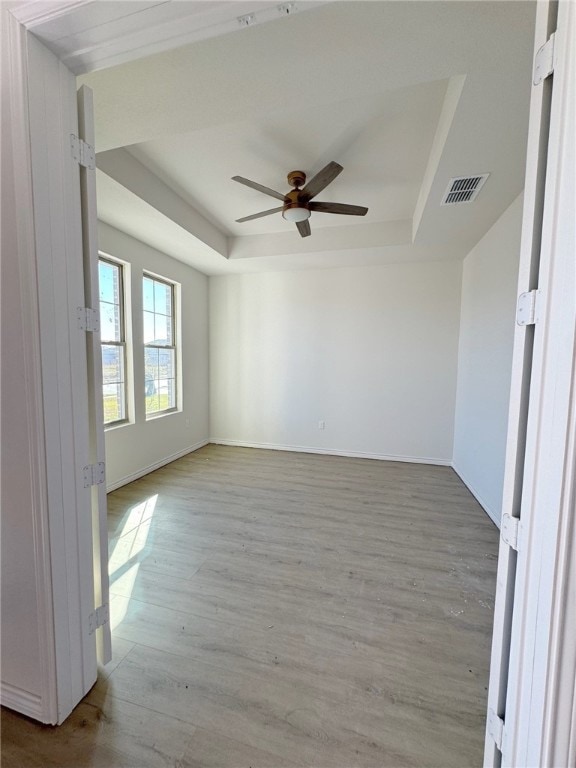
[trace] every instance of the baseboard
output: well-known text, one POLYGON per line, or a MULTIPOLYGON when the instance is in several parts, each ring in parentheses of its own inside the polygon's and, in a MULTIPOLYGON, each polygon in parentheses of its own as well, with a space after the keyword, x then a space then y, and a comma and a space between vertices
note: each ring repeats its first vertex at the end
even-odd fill
POLYGON ((216 438, 211 438, 209 442, 213 444, 281 451, 307 453, 339 456, 351 458, 357 458, 410 463, 416 463, 429 464, 443 466, 452 466, 451 461, 438 459, 429 457, 420 457, 396 455, 380 454, 364 452, 346 451, 305 446, 286 445, 267 443, 254 443, 242 441, 216 438))
POLYGON ((500 529, 500 515, 496 514, 494 510, 489 506, 466 477, 453 461, 451 464, 452 468, 485 511, 495 525, 500 529))
POLYGON ((4 706, 19 713, 41 722, 46 722, 43 705, 42 697, 36 694, 33 694, 25 690, 2 681, 0 684, 0 703, 4 706))
POLYGON ((158 469, 178 459, 207 445, 210 441, 206 439, 175 453, 165 457, 158 461, 107 485, 106 490, 109 492, 113 491, 158 469))
POLYGON ((350 451, 303 446, 287 445, 267 443, 253 443, 242 441, 212 438, 197 443, 162 459, 135 472, 125 476, 107 485, 107 492, 111 492, 152 472, 210 443, 230 446, 271 450, 328 455, 386 461, 427 464, 442 466, 453 466, 451 461, 428 457, 409 456, 350 451))

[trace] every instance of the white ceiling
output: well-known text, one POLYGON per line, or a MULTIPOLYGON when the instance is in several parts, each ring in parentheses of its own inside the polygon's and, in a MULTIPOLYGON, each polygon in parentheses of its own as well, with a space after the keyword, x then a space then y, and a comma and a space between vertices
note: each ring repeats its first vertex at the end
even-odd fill
MULTIPOLYGON (((99 216, 105 221, 210 274, 243 271, 462 258, 522 190, 532 59, 534 3, 463 0, 377 1, 328 3, 269 22, 270 3, 261 6, 266 22, 220 35, 83 76, 81 80, 94 89, 99 177, 99 216), (279 214, 237 225, 237 218, 281 205, 279 201, 231 181, 231 175, 242 175, 282 192, 287 191, 286 172, 299 168, 311 176, 332 159, 344 165, 344 172, 316 199, 367 205, 370 213, 363 218, 312 213, 312 235, 304 239, 279 214), (458 207, 441 207, 440 199, 451 176, 491 173, 476 202, 458 207)), ((190 9, 218 5, 181 0, 176 5, 190 9)))
MULTIPOLYGON (((134 145, 128 151, 230 236, 251 235, 285 231, 287 225, 280 215, 239 224, 234 219, 281 205, 278 201, 230 182, 231 176, 238 175, 261 181, 282 193, 290 189, 286 177, 287 172, 294 169, 317 170, 336 157, 346 170, 318 198, 369 206, 366 222, 391 221, 410 218, 414 210, 445 94, 447 81, 420 84, 371 97, 354 98, 310 107, 303 115, 293 107, 255 119, 229 123, 134 145)), ((326 226, 357 225, 359 219, 318 213, 314 215, 315 227, 326 226)))

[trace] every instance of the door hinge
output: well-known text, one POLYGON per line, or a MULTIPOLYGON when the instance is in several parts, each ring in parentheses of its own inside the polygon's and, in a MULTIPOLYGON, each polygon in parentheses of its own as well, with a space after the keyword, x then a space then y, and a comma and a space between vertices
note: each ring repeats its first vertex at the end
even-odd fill
POLYGON ((553 33, 545 44, 537 52, 534 63, 533 84, 538 85, 554 72, 555 60, 555 33, 553 33))
POLYGON ((98 628, 103 626, 109 622, 109 605, 106 604, 99 607, 89 615, 89 634, 93 634, 98 628))
POLYGON ((77 313, 78 329, 90 332, 98 332, 100 329, 100 323, 98 310, 82 307, 77 307, 77 313))
POLYGON ((84 488, 86 488, 104 483, 105 479, 105 462, 101 462, 83 467, 83 480, 84 488))
POLYGON ((91 170, 96 169, 95 152, 93 147, 73 134, 70 135, 71 143, 71 149, 72 157, 82 166, 91 170))
POLYGON ((518 297, 516 319, 518 325, 523 326, 535 324, 538 320, 538 303, 539 291, 535 289, 528 292, 524 292, 518 297))
POLYGON ((498 750, 502 751, 502 746, 504 735, 504 720, 495 713, 494 710, 490 709, 488 719, 488 732, 492 739, 493 739, 498 750))
POLYGON ((501 537, 506 544, 516 551, 519 551, 521 530, 520 523, 520 519, 513 517, 507 513, 502 514, 501 527, 501 537))

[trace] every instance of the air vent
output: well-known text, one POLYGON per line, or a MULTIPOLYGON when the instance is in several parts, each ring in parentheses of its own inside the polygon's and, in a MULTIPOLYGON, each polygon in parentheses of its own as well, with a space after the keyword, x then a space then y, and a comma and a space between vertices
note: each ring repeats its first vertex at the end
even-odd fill
POLYGON ((441 202, 442 205, 450 205, 473 202, 479 193, 486 180, 490 174, 479 174, 474 176, 460 177, 451 179, 441 202))

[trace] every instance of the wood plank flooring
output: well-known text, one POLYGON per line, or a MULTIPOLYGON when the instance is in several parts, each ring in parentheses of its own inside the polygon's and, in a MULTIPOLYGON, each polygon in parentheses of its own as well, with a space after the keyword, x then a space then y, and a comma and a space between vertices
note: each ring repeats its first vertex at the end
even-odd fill
POLYGON ((2 714, 3 767, 112 768, 288 768, 293 765, 326 768, 461 768, 481 765, 498 539, 497 530, 450 468, 209 445, 109 495, 110 557, 114 659, 102 672, 95 687, 64 725, 57 729, 39 726, 6 710, 2 714))

